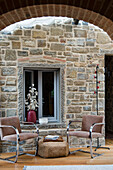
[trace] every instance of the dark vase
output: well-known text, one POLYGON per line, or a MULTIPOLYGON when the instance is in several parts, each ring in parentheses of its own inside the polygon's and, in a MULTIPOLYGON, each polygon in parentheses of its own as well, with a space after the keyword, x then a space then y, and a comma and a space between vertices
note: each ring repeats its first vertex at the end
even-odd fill
POLYGON ((36 123, 36 112, 33 110, 29 110, 27 113, 27 122, 32 122, 36 123))

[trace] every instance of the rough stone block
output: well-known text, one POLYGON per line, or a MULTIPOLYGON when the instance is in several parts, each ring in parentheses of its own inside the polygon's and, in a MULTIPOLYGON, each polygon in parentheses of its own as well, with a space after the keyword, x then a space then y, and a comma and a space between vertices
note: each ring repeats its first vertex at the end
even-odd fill
POLYGON ((66 114, 66 119, 73 119, 74 118, 74 114, 66 114))
POLYGON ((83 111, 91 111, 91 106, 84 106, 83 109, 83 111))
POLYGON ((67 99, 74 99, 74 94, 72 93, 68 93, 67 95, 67 99))
MULTIPOLYGON (((99 99, 98 102, 98 110, 100 111, 104 110, 105 106, 105 104, 104 99, 99 99)), ((96 111, 96 101, 94 99, 92 106, 92 111, 96 111)))
POLYGON ((18 115, 17 114, 17 110, 15 109, 7 109, 7 117, 14 116, 18 115))
POLYGON ((97 40, 96 38, 97 43, 102 44, 106 44, 111 42, 111 40, 109 36, 105 33, 97 33, 97 40))
POLYGON ((62 43, 66 43, 66 39, 61 38, 60 41, 62 43))
POLYGON ((6 50, 5 59, 6 60, 7 60, 11 61, 9 60, 14 61, 17 59, 16 55, 16 51, 14 50, 6 50))
POLYGON ((38 47, 46 47, 46 40, 38 40, 38 47))
POLYGON ((80 80, 86 80, 86 74, 78 73, 78 75, 77 79, 80 80))
MULTIPOLYGON (((72 53, 70 52, 64 52, 65 57, 66 56, 72 56, 72 53)), ((69 58, 70 58, 71 57, 69 57, 69 58)))
POLYGON ((89 51, 89 49, 87 48, 81 48, 83 47, 79 48, 74 48, 73 46, 72 51, 74 53, 88 53, 89 51))
POLYGON ((74 29, 75 38, 76 37, 82 37, 86 38, 87 37, 87 33, 86 30, 74 29))
POLYGON ((8 36, 8 40, 19 40, 19 37, 15 36, 11 35, 13 36, 8 36))
POLYGON ((59 41, 57 37, 49 37, 49 41, 52 42, 58 42, 59 41))
POLYGON ((18 51, 18 56, 28 56, 28 52, 26 51, 18 51))
POLYGON ((3 87, 1 88, 2 92, 16 92, 17 90, 17 88, 16 87, 12 87, 8 86, 10 87, 3 87))
POLYGON ((9 102, 13 101, 17 101, 17 94, 10 94, 9 96, 9 93, 7 98, 9 102))
POLYGON ((74 85, 77 86, 83 86, 85 83, 85 81, 74 81, 74 85))
POLYGON ((0 46, 9 46, 11 44, 8 42, 0 42, 0 46))
POLYGON ((1 103, 1 108, 6 108, 4 109, 9 108, 17 108, 17 103, 14 103, 10 102, 12 103, 7 102, 9 103, 3 102, 5 103, 1 103))
POLYGON ((68 107, 68 111, 66 112, 71 113, 81 113, 82 109, 82 107, 78 107, 80 106, 76 107, 68 107))
POLYGON ((85 94, 84 95, 80 95, 80 101, 89 101, 90 97, 89 95, 85 94))
POLYGON ((82 92, 86 92, 86 87, 79 87, 79 91, 82 92))
POLYGON ((6 94, 2 94, 1 97, 1 102, 6 102, 7 98, 7 95, 6 94))
POLYGON ((79 90, 78 89, 77 87, 67 87, 67 91, 75 92, 79 90))
POLYGON ((73 33, 66 33, 65 32, 64 37, 69 38, 73 38, 73 33))
POLYGON ((85 39, 77 39, 77 46, 81 46, 84 47, 85 45, 85 39))
POLYGON ((86 39, 86 46, 94 46, 95 45, 95 41, 97 40, 94 39, 86 39))
POLYGON ((89 49, 89 52, 94 53, 99 53, 99 48, 94 47, 93 49, 93 47, 89 49))
POLYGON ((8 78, 6 82, 6 85, 14 85, 12 86, 16 85, 16 79, 12 78, 8 78))
POLYGON ((2 111, 2 117, 5 117, 5 111, 2 111))
POLYGON ((16 66, 17 63, 15 62, 7 62, 6 65, 9 66, 16 66))
POLYGON ((72 26, 70 25, 66 25, 66 32, 72 32, 72 26))
POLYGON ((13 34, 16 35, 22 35, 22 30, 15 30, 13 34))
POLYGON ((13 41, 12 44, 12 49, 20 49, 21 47, 21 43, 19 42, 13 41))
POLYGON ((67 41, 67 46, 75 46, 76 45, 76 41, 71 39, 70 39, 68 40, 67 41))
POLYGON ((81 68, 83 67, 79 68, 78 67, 78 72, 85 72, 85 68, 81 68))
POLYGON ((5 66, 5 62, 0 62, 0 66, 5 66))
POLYGON ((36 29, 41 29, 41 25, 36 25, 36 29))
POLYGON ((77 69, 75 68, 69 68, 71 69, 67 69, 67 78, 76 78, 77 76, 77 69))
POLYGON ((65 51, 65 45, 63 44, 58 44, 52 43, 51 46, 51 50, 60 51, 65 51))
POLYGON ((16 69, 14 68, 9 67, 5 67, 1 69, 1 75, 4 76, 12 76, 16 75, 16 69))
POLYGON ((63 35, 63 30, 60 28, 51 28, 51 35, 54 36, 59 36, 63 35))
POLYGON ((105 93, 99 93, 99 98, 105 98, 105 93))
POLYGON ((2 55, 0 53, 0 60, 2 60, 2 55))
POLYGON ((68 81, 67 79, 67 85, 73 85, 73 80, 69 79, 68 81))
POLYGON ((1 80, 0 81, 0 86, 5 84, 5 81, 1 80))
POLYGON ((90 91, 95 91, 96 85, 95 87, 95 83, 89 83, 89 91, 92 92, 90 91))
POLYGON ((24 38, 22 41, 22 45, 26 47, 35 47, 36 43, 35 40, 28 38, 24 38))
POLYGON ((90 39, 95 38, 95 31, 93 30, 89 30, 88 33, 88 38, 92 38, 90 39))
POLYGON ((32 37, 35 38, 42 38, 40 39, 46 38, 46 33, 43 31, 32 31, 32 37))
POLYGON ((31 30, 24 30, 24 36, 31 36, 31 30))
POLYGON ((80 55, 80 62, 85 62, 86 58, 86 56, 84 55, 80 55))
POLYGON ((56 55, 56 52, 48 51, 44 51, 44 54, 47 55, 52 55, 52 56, 56 55))
POLYGON ((31 55, 39 55, 43 54, 42 49, 31 49, 30 52, 31 55))

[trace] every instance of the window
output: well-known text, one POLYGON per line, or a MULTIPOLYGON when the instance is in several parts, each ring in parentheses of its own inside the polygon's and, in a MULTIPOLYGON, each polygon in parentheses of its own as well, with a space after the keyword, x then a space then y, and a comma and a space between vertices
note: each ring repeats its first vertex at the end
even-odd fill
MULTIPOLYGON (((38 92, 39 106, 39 107, 36 113, 37 115, 37 120, 42 117, 47 117, 50 123, 51 122, 58 122, 59 120, 59 115, 60 109, 59 102, 60 104, 59 85, 59 69, 50 69, 38 70, 34 69, 34 70, 29 69, 25 69, 24 72, 24 102, 26 98, 29 91, 29 86, 30 88, 31 84, 35 84, 34 85, 38 92)), ((26 121, 27 114, 27 110, 25 107, 25 103, 24 106, 24 117, 26 121)))

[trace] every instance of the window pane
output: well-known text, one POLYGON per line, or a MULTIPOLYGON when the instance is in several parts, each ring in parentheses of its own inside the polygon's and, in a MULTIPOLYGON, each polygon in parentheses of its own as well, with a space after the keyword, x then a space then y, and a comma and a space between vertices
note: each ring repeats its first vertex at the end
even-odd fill
MULTIPOLYGON (((38 71, 36 70, 33 71, 34 75, 34 86, 38 92, 38 71)), ((36 116, 38 120, 38 113, 39 109, 38 108, 34 111, 36 111, 36 116)), ((36 98, 37 102, 38 100, 38 95, 36 98)))
MULTIPOLYGON (((29 87, 31 87, 32 83, 32 72, 30 72, 26 71, 25 74, 25 98, 27 98, 27 94, 29 93, 29 87)), ((27 108, 25 106, 25 117, 27 117, 27 108)))
POLYGON ((43 117, 54 117, 54 72, 43 72, 42 75, 42 103, 43 117))

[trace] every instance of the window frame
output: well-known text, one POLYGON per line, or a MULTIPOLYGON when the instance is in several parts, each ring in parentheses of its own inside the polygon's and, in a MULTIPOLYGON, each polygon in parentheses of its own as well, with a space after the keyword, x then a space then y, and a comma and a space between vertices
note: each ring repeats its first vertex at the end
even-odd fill
MULTIPOLYGON (((38 72, 38 90, 39 94, 37 95, 39 95, 38 100, 39 98, 39 105, 38 118, 42 118, 43 117, 42 112, 43 103, 42 98, 42 73, 45 72, 54 72, 54 117, 47 117, 49 122, 59 122, 59 117, 60 109, 59 111, 60 105, 59 107, 60 101, 60 93, 59 95, 60 89, 59 91, 60 87, 60 80, 59 82, 60 77, 59 75, 60 73, 58 69, 42 69, 26 68, 28 69, 24 69, 24 102, 25 100, 25 74, 26 72, 30 72, 32 76, 32 80, 31 80, 32 82, 30 83, 34 83, 34 70, 37 70, 38 72)), ((26 120, 25 113, 25 103, 24 106, 24 120, 26 120)))
POLYGON ((23 83, 24 89, 24 94, 23 99, 24 105, 23 103, 24 109, 24 120, 26 121, 25 108, 25 74, 26 72, 30 72, 31 74, 31 83, 32 85, 34 81, 33 77, 34 79, 34 74, 32 70, 27 69, 25 70, 24 71, 24 85, 23 83))
POLYGON ((66 64, 64 63, 54 63, 50 64, 46 63, 26 63, 20 62, 22 63, 18 63, 17 70, 17 79, 18 97, 18 101, 17 106, 18 114, 20 121, 25 121, 24 116, 24 104, 23 106, 24 100, 23 102, 24 96, 23 98, 24 90, 24 85, 23 87, 24 81, 24 70, 32 68, 33 70, 37 70, 37 69, 41 70, 48 69, 59 69, 59 82, 60 86, 59 91, 59 108, 59 114, 57 120, 59 120, 60 121, 48 123, 47 126, 48 128, 53 127, 57 128, 61 127, 60 128, 65 126, 65 120, 66 98, 65 99, 66 91, 66 86, 65 82, 66 74, 66 64))

